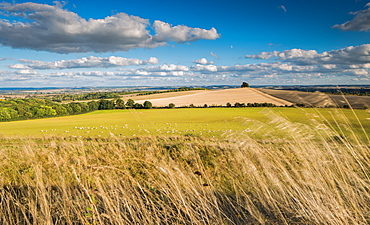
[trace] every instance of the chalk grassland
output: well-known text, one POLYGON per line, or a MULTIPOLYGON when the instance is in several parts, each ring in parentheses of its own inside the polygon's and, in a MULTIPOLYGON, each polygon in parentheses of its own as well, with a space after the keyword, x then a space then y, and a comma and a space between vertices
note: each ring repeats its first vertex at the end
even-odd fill
POLYGON ((279 106, 292 105, 292 103, 288 101, 280 99, 264 93, 256 89, 252 88, 237 88, 235 89, 211 90, 190 91, 182 92, 167 93, 157 94, 145 96, 128 96, 123 100, 127 100, 130 98, 140 103, 145 102, 143 101, 147 100, 151 101, 153 105, 159 107, 168 106, 169 103, 173 103, 177 106, 188 106, 192 104, 196 106, 204 106, 205 103, 209 106, 215 105, 216 106, 225 106, 228 102, 232 104, 237 102, 242 103, 271 103, 279 106))
MULTIPOLYGON (((152 135, 157 136, 163 135, 167 136, 176 135, 196 135, 206 137, 221 137, 241 132, 247 132, 252 133, 262 124, 268 123, 275 114, 283 116, 294 123, 309 125, 315 120, 320 119, 322 123, 329 123, 335 125, 334 129, 339 130, 340 128, 333 121, 341 124, 350 120, 353 128, 360 136, 364 136, 362 129, 363 126, 369 133, 370 121, 370 116, 368 112, 364 110, 328 109, 272 108, 186 108, 184 109, 129 110, 111 110, 97 111, 81 115, 21 121, 5 122, 0 124, 0 135, 6 136, 24 136, 28 137, 61 136, 87 137, 92 136, 102 137, 115 136, 145 136, 152 135), (362 126, 356 120, 357 116, 361 122, 362 126)), ((345 129, 341 132, 349 133, 349 129, 345 129)), ((266 131, 266 136, 271 132, 266 131)))
POLYGON ((0 224, 339 224, 370 224, 370 184, 369 113, 364 110, 269 108, 207 108, 200 109, 102 111, 76 116, 1 123, 0 152, 0 224), (86 127, 100 127, 86 131, 86 127), (13 133, 12 129, 19 129, 18 133, 13 133), (40 132, 41 128, 49 132, 40 132))
MULTIPOLYGON (((206 129, 212 132, 211 136, 224 134, 227 130, 238 131, 243 129, 241 122, 247 116, 253 117, 258 119, 264 116, 261 114, 262 108, 254 108, 249 110, 245 110, 236 108, 230 109, 224 108, 192 109, 167 109, 145 110, 113 110, 97 111, 81 115, 22 121, 7 122, 1 124, 0 133, 5 136, 13 135, 28 136, 81 136, 85 137, 92 136, 98 136, 107 137, 112 135, 121 136, 174 135, 195 134, 200 135, 206 129)), ((208 136, 206 131, 204 135, 208 136)))

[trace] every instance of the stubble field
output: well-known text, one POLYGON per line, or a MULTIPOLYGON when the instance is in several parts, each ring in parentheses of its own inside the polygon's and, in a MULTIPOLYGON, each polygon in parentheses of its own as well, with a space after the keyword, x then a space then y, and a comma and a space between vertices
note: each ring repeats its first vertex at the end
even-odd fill
POLYGON ((234 89, 210 90, 201 90, 181 92, 165 93, 151 95, 145 96, 128 96, 124 99, 126 100, 130 98, 140 103, 141 103, 147 100, 152 102, 153 106, 161 107, 168 106, 169 103, 172 103, 179 107, 184 106, 189 106, 191 103, 195 106, 203 106, 205 103, 209 106, 225 106, 228 102, 232 104, 237 102, 242 103, 265 103, 265 102, 274 104, 278 106, 292 105, 292 103, 288 101, 271 96, 253 88, 236 88, 234 89))

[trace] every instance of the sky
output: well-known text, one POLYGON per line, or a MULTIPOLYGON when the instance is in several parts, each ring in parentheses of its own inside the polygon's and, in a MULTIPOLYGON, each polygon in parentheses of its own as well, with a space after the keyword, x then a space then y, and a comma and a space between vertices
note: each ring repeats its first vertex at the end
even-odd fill
POLYGON ((172 86, 239 85, 244 81, 252 85, 333 85, 370 84, 370 1, 360 0, 258 0, 202 0, 173 1, 165 0, 141 0, 129 1, 103 0, 37 1, 0 1, 0 87, 83 87, 106 86, 172 86))

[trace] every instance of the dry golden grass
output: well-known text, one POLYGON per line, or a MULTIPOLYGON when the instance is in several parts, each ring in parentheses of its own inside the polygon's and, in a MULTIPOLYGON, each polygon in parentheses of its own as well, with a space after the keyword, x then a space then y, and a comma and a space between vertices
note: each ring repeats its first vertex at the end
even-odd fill
POLYGON ((252 88, 237 88, 235 89, 209 90, 202 90, 181 92, 167 93, 157 94, 144 96, 128 97, 124 100, 131 98, 137 102, 142 103, 146 100, 151 101, 154 106, 161 107, 168 106, 169 103, 173 103, 177 106, 188 106, 193 103, 196 106, 203 106, 205 103, 209 106, 215 105, 216 106, 225 106, 227 102, 233 104, 237 102, 242 103, 271 103, 280 106, 288 105, 292 105, 292 103, 272 96, 264 93, 256 89, 252 88))
MULTIPOLYGON (((217 224, 368 224, 370 220, 370 163, 369 139, 360 141, 356 135, 345 137, 319 121, 311 121, 316 129, 302 124, 292 123, 281 116, 271 114, 271 122, 259 125, 262 132, 266 127, 279 133, 284 132, 284 137, 252 138, 244 133, 235 133, 222 139, 185 136, 164 137, 154 136, 135 138, 84 138, 50 137, 29 139, 15 138, 2 138, 0 153, 0 224, 217 224)), ((341 124, 342 129, 349 128, 350 124, 341 124)))
POLYGON ((331 95, 323 93, 311 92, 307 92, 287 90, 263 89, 258 89, 263 92, 270 95, 296 103, 305 104, 306 106, 319 107, 332 107, 337 106, 342 107, 345 105, 350 106, 354 108, 360 108, 362 109, 366 107, 369 108, 370 104, 370 96, 364 96, 342 95, 331 95))

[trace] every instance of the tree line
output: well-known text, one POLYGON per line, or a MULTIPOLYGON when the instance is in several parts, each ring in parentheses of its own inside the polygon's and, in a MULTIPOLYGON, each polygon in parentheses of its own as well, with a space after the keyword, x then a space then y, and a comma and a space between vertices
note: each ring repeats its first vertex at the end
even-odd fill
POLYGON ((181 88, 167 90, 159 91, 143 91, 138 94, 138 96, 147 95, 158 94, 162 93, 179 92, 184 91, 201 90, 208 90, 205 88, 197 88, 183 87, 179 87, 181 88))
MULTIPOLYGON (((75 101, 99 99, 110 99, 119 98, 122 93, 118 92, 89 92, 91 93, 73 94, 63 94, 57 95, 52 97, 51 100, 56 102, 69 101, 75 101)), ((131 92, 129 93, 124 93, 126 94, 130 94, 131 92)))
POLYGON ((142 104, 134 102, 134 100, 130 99, 125 103, 123 99, 118 99, 110 100, 102 99, 98 101, 82 102, 72 102, 64 104, 60 104, 53 101, 47 99, 27 98, 24 99, 20 98, 4 100, 2 98, 0 101, 0 121, 6 121, 19 120, 41 118, 62 116, 79 114, 99 110, 124 109, 148 109, 152 108, 152 102, 146 101, 142 104))

